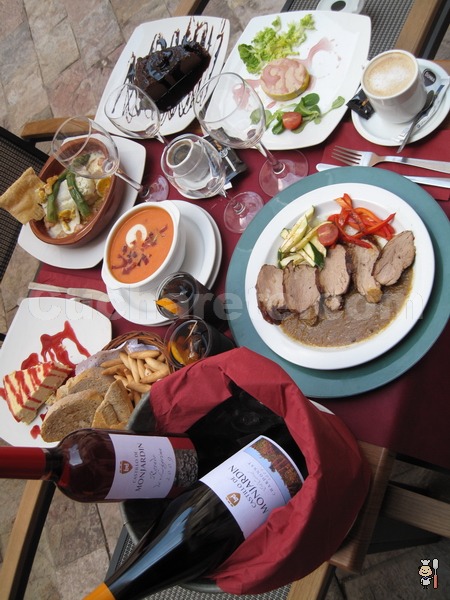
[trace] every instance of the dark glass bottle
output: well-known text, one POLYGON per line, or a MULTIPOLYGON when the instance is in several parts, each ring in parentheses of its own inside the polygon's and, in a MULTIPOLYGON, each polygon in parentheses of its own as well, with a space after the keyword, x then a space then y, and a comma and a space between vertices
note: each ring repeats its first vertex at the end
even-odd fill
POLYGON ((88 596, 86 600, 136 600, 176 584, 185 583, 207 575, 223 563, 244 540, 267 519, 272 509, 285 504, 300 488, 307 471, 304 458, 285 425, 277 425, 267 431, 267 437, 260 437, 202 478, 194 487, 171 502, 156 524, 144 537, 124 564, 110 577, 88 596))

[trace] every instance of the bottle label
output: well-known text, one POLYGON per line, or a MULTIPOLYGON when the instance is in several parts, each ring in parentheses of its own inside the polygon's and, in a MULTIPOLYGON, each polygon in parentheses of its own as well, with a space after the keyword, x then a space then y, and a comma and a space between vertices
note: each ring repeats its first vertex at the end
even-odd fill
POLYGON ((183 448, 196 459, 196 454, 191 441, 187 438, 169 438, 165 437, 109 434, 115 451, 116 459, 114 479, 106 500, 157 498, 164 498, 170 495, 171 490, 177 483, 177 455, 181 454, 177 448, 183 448))
POLYGON ((265 522, 271 511, 286 504, 301 487, 304 479, 296 465, 285 451, 272 440, 264 436, 262 435, 203 477, 201 481, 213 490, 232 514, 246 539, 258 527, 265 522))

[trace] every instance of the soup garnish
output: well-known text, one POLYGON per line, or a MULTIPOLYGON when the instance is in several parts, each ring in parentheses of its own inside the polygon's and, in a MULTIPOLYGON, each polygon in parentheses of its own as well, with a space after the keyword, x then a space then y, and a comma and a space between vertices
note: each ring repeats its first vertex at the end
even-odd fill
POLYGON ((146 279, 156 272, 163 263, 168 255, 172 245, 174 234, 174 228, 172 219, 168 212, 162 208, 150 206, 134 213, 119 226, 111 241, 108 258, 108 264, 115 278, 122 283, 136 283, 146 279))

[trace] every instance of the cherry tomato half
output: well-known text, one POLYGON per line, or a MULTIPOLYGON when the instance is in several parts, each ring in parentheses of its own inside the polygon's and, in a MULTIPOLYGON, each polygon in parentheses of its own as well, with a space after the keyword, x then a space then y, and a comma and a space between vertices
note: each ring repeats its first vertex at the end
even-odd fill
POLYGON ((293 111, 291 112, 285 112, 282 116, 282 122, 284 127, 289 130, 293 130, 300 126, 302 119, 302 115, 297 112, 293 111))
POLYGON ((339 230, 337 226, 333 223, 329 222, 325 222, 317 228, 317 233, 319 241, 323 246, 328 247, 333 246, 336 242, 338 238, 339 234, 339 230))

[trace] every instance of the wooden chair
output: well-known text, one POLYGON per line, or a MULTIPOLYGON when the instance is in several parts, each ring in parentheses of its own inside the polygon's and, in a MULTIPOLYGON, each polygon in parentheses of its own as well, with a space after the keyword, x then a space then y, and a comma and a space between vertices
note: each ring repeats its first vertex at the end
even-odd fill
MULTIPOLYGON (((350 573, 360 573, 370 546, 375 528, 381 517, 397 522, 440 537, 450 538, 450 504, 446 502, 430 497, 423 493, 402 487, 390 481, 393 469, 396 459, 395 455, 382 448, 365 443, 359 444, 371 467, 373 475, 371 487, 366 501, 354 525, 338 551, 325 563, 306 577, 293 583, 286 600, 323 600, 326 596, 329 585, 337 568, 350 573)), ((395 548, 406 547, 431 541, 429 536, 423 536, 420 532, 413 538, 395 539, 395 548)), ((385 542, 380 551, 390 549, 389 543, 385 542)))

